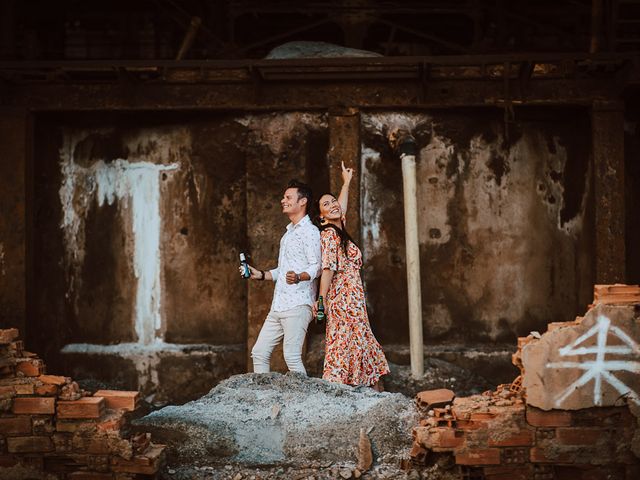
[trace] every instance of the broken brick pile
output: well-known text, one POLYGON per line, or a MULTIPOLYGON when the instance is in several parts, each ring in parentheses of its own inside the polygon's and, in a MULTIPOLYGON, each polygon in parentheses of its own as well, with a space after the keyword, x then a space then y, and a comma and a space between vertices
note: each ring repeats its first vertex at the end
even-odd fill
MULTIPOLYGON (((443 454, 452 455, 461 479, 470 480, 545 480, 549 479, 592 480, 605 479, 628 480, 640 478, 640 455, 637 445, 640 440, 640 428, 638 423, 639 407, 630 402, 619 401, 613 405, 593 406, 586 408, 562 409, 558 408, 542 409, 531 405, 523 385, 524 370, 522 348, 543 338, 536 332, 518 340, 518 350, 513 357, 514 364, 520 368, 522 375, 510 384, 501 385, 494 391, 463 398, 455 398, 454 393, 446 389, 420 392, 415 399, 421 414, 420 425, 413 430, 414 444, 410 455, 413 465, 427 465, 443 454)), ((640 288, 636 286, 615 285, 611 286, 596 286, 594 305, 620 306, 640 304, 640 288)), ((562 328, 580 325, 582 317, 575 321, 550 324, 547 333, 562 328)), ((526 372, 545 384, 545 372, 526 372)), ((572 332, 578 343, 585 336, 572 332)))
POLYGON ((128 427, 128 418, 138 405, 139 392, 100 390, 92 394, 79 388, 78 384, 67 377, 46 374, 44 362, 35 354, 25 351, 17 329, 0 330, 0 478, 3 478, 3 469, 23 468, 40 471, 61 479, 78 480, 120 480, 149 477, 155 475, 164 459, 164 446, 151 443, 149 433, 132 434, 128 427))

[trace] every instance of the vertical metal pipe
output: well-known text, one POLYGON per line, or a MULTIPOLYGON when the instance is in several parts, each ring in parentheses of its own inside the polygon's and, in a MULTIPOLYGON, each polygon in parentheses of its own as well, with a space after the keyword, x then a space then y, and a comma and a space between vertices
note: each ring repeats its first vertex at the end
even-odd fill
POLYGON ((417 209, 416 168, 415 155, 401 154, 403 181, 406 258, 408 297, 410 337, 410 355, 412 376, 417 379, 422 378, 424 374, 424 354, 422 320, 421 288, 417 209))

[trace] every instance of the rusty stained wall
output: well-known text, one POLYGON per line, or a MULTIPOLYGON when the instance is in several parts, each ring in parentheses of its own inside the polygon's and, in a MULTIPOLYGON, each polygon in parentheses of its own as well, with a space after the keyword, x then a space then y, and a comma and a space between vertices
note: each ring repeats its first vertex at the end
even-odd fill
MULTIPOLYGON (((295 176, 309 181, 317 192, 326 190, 330 180, 326 159, 329 143, 327 115, 285 111, 277 114, 211 116, 206 114, 73 117, 69 115, 39 116, 36 133, 35 220, 38 233, 32 250, 35 270, 30 321, 38 341, 33 348, 50 354, 68 342, 114 343, 135 340, 132 230, 123 201, 98 207, 94 196, 84 215, 84 259, 76 277, 70 276, 60 197, 62 148, 72 138, 74 160, 85 166, 120 158, 132 162, 146 159, 162 165, 180 164, 161 181, 162 334, 167 342, 223 344, 253 342, 271 302, 272 284, 251 282, 248 287, 237 277, 237 252, 246 248, 261 269, 275 265, 279 239, 287 222, 278 204, 286 181, 295 176)), ((421 148, 418 169, 425 339, 428 343, 512 340, 516 335, 543 328, 550 321, 572 319, 589 301, 593 275, 593 204, 589 175, 591 169, 588 114, 580 110, 519 111, 506 141, 501 111, 488 110, 417 113, 362 113, 361 140, 361 242, 365 256, 364 274, 373 329, 384 344, 408 341, 401 171, 386 138, 387 127, 400 123, 413 130, 421 148)))
POLYGON ((33 246, 34 284, 31 293, 34 306, 31 316, 33 348, 55 355, 62 345, 73 342, 104 344, 138 341, 135 325, 138 305, 136 295, 141 286, 136 277, 136 238, 143 243, 150 241, 136 231, 135 215, 149 216, 156 202, 160 219, 159 240, 160 285, 153 292, 161 294, 158 305, 161 323, 152 335, 168 342, 225 344, 244 343, 246 335, 246 292, 237 282, 236 263, 238 249, 246 245, 245 156, 241 149, 246 129, 233 120, 215 117, 204 119, 192 115, 187 125, 174 115, 165 121, 148 116, 102 117, 41 116, 36 128, 34 223, 38 232, 33 246), (132 194, 145 181, 131 172, 145 163, 157 167, 158 200, 147 192, 141 202, 148 212, 135 212, 136 202, 132 194), (96 177, 99 164, 104 175, 114 177, 100 183, 96 177), (116 185, 113 192, 101 192, 109 182, 116 185), (117 172, 117 162, 129 173, 117 172), (76 168, 75 176, 69 173, 70 168, 76 168))
POLYGON ((136 243, 133 196, 117 190, 133 190, 145 187, 115 172, 118 165, 129 172, 146 162, 158 170, 160 233, 160 328, 154 329, 153 336, 177 344, 204 343, 218 345, 253 343, 271 302, 272 283, 248 284, 237 275, 238 252, 249 251, 258 267, 269 268, 276 265, 279 240, 288 221, 278 206, 286 183, 293 177, 308 181, 318 190, 327 190, 329 182, 325 159, 328 147, 326 115, 291 112, 278 114, 217 116, 196 114, 99 116, 40 115, 36 128, 34 224, 38 233, 32 251, 35 273, 31 296, 34 307, 29 320, 34 326, 29 344, 42 353, 54 367, 58 349, 69 343, 110 344, 139 341, 135 326, 137 315, 136 243), (97 180, 97 170, 114 185, 110 200, 103 180, 97 180))
POLYGON ((590 125, 587 111, 519 110, 506 138, 502 113, 493 109, 454 112, 402 113, 379 112, 363 115, 362 172, 362 234, 365 257, 364 273, 372 322, 381 342, 407 342, 408 336, 401 164, 389 149, 387 135, 392 127, 412 130, 420 150, 417 167, 423 303, 423 324, 426 343, 509 342, 531 330, 544 331, 548 322, 570 320, 585 309, 590 300, 593 278, 593 204, 590 180, 590 125))
POLYGON ((0 113, 0 145, 2 145, 2 158, 0 162, 0 228, 1 235, 0 242, 0 328, 18 327, 24 335, 25 328, 26 294, 26 279, 24 274, 26 266, 26 238, 28 234, 24 220, 26 206, 25 197, 25 179, 28 151, 27 145, 30 128, 30 117, 25 110, 1 108, 0 113))

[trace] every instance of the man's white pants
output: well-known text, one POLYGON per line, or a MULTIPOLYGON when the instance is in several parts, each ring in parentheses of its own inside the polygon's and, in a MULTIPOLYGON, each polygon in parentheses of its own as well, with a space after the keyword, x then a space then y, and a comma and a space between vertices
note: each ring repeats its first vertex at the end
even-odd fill
POLYGON ((270 369, 270 360, 272 352, 279 342, 284 338, 283 348, 285 361, 289 370, 306 374, 306 370, 302 361, 302 349, 308 326, 312 319, 312 311, 310 306, 304 305, 281 312, 270 311, 265 320, 251 354, 255 373, 268 373, 270 369))

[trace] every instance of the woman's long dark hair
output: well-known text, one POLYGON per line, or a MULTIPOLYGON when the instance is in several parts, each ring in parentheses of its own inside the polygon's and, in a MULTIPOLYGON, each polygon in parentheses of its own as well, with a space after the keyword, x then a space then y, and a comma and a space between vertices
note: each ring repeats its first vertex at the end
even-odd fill
POLYGON ((352 244, 357 245, 344 227, 344 222, 343 225, 343 229, 337 226, 330 223, 324 224, 321 223, 320 208, 320 200, 323 196, 328 195, 333 196, 331 197, 336 198, 333 194, 329 193, 324 193, 318 197, 316 206, 318 214, 314 219, 314 223, 319 229, 321 231, 331 228, 337 233, 340 239, 341 246, 345 254, 348 258, 348 246, 349 242, 354 243, 352 244))

